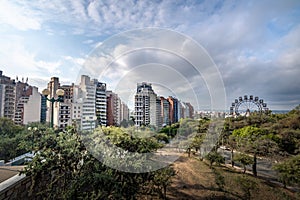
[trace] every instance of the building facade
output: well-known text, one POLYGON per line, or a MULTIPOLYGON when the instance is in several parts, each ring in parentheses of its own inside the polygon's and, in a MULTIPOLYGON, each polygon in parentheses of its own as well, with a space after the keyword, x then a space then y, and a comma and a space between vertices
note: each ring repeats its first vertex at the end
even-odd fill
POLYGON ((125 103, 121 101, 121 107, 120 114, 121 112, 120 117, 121 117, 120 120, 122 122, 124 120, 128 122, 129 120, 129 118, 130 112, 128 107, 126 103, 125 105, 125 103))
POLYGON ((99 82, 96 80, 94 80, 94 81, 96 88, 95 105, 97 121, 97 124, 101 126, 106 126, 107 124, 107 100, 106 87, 106 83, 99 82))
POLYGON ((0 113, 0 117, 6 117, 11 119, 14 120, 15 113, 16 95, 16 85, 15 81, 6 76, 3 75, 2 71, 0 71, 0 113))
POLYGON ((177 99, 174 97, 170 96, 166 99, 169 101, 170 107, 169 118, 170 116, 170 123, 172 124, 178 122, 179 118, 178 120, 178 99, 177 99))
POLYGON ((36 87, 25 85, 27 86, 23 88, 23 94, 20 95, 18 99, 16 104, 15 115, 14 119, 15 123, 21 125, 25 125, 31 122, 40 122, 41 111, 40 107, 41 103, 41 95, 38 91, 38 88, 36 87))
POLYGON ((161 111, 161 122, 162 126, 170 125, 170 120, 169 116, 170 110, 170 105, 169 101, 165 98, 164 97, 160 97, 161 111))
POLYGON ((160 98, 157 97, 157 95, 152 88, 152 85, 148 83, 144 82, 137 84, 137 91, 135 97, 135 108, 134 106, 135 112, 135 125, 138 126, 146 126, 150 125, 154 126, 158 128, 161 127, 161 108, 160 98))
MULTIPOLYGON (((71 115, 73 116, 77 114, 79 114, 74 112, 74 111, 78 112, 79 110, 80 114, 80 122, 78 122, 77 126, 80 127, 80 130, 91 130, 95 128, 97 123, 96 112, 96 87, 94 81, 91 80, 89 76, 85 75, 82 75, 81 78, 79 85, 75 85, 73 91, 73 102, 76 107, 74 106, 71 115), (76 108, 80 107, 80 109, 76 108)), ((76 117, 75 120, 77 119, 76 117)))
POLYGON ((119 126, 121 122, 121 101, 117 94, 111 91, 107 91, 107 125, 110 126, 119 126))

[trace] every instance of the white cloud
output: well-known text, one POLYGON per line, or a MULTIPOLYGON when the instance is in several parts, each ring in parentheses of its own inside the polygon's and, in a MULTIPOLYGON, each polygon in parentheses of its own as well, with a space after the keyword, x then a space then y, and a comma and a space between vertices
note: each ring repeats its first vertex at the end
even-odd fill
POLYGON ((12 3, 12 1, 4 0, 0 0, 0 5, 1 3, 0 10, 0 24, 6 24, 12 26, 17 29, 22 31, 31 29, 33 30, 37 30, 41 29, 41 21, 38 17, 33 15, 25 9, 12 3))
MULTIPOLYGON (((5 31, 8 24, 18 30, 37 30, 44 31, 54 37, 59 33, 68 36, 76 35, 83 45, 97 46, 97 41, 105 41, 107 36, 136 28, 153 27, 164 27, 179 31, 193 38, 206 48, 219 67, 225 82, 229 102, 238 95, 251 92, 255 92, 277 101, 274 92, 290 91, 285 102, 294 102, 296 93, 300 92, 296 86, 289 90, 288 85, 300 84, 296 77, 299 73, 299 60, 300 32, 299 19, 300 2, 296 0, 278 1, 257 1, 253 2, 237 1, 175 1, 170 0, 158 1, 133 1, 129 0, 119 1, 112 0, 104 1, 64 0, 54 0, 50 1, 40 0, 7 1, 0 0, 0 25, 4 23, 1 33, 5 31), (280 82, 280 87, 275 88, 276 82, 280 82), (89 37, 80 38, 84 35, 89 37)), ((73 75, 84 62, 84 58, 79 58, 79 54, 66 57, 61 56, 51 61, 44 61, 37 58, 32 49, 28 49, 23 43, 17 44, 19 39, 4 37, 1 42, 3 55, 0 64, 19 67, 10 71, 17 74, 22 67, 37 74, 43 69, 47 74, 60 73, 64 76, 72 76, 66 72, 73 71, 73 75), (55 67, 48 69, 50 65, 55 67)), ((126 60, 124 56, 107 70, 107 77, 113 81, 130 71, 130 65, 141 61, 126 60)), ((100 60, 91 60, 96 64, 107 65, 114 56, 126 51, 133 45, 120 42, 120 45, 112 50, 112 55, 108 55, 100 60)), ((170 49, 176 48, 176 44, 161 40, 153 42, 145 37, 139 42, 137 36, 134 44, 138 47, 148 45, 152 42, 156 45, 167 45, 170 49)), ((99 69, 92 68, 88 70, 92 74, 99 74, 99 69)), ((194 81, 194 77, 190 70, 186 70, 186 75, 194 81)), ((169 61, 166 55, 155 58, 169 61)), ((148 61, 144 54, 144 62, 148 61)), ((62 55, 69 55, 67 52, 62 55)))
POLYGON ((88 12, 89 17, 96 22, 100 22, 100 16, 97 9, 97 1, 92 1, 88 6, 87 10, 88 12))

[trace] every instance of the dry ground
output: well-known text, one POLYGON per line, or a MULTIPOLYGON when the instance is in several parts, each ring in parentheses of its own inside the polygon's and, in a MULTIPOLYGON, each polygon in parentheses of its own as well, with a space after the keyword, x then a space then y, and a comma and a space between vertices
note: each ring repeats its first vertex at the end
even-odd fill
POLYGON ((215 182, 215 173, 206 163, 194 158, 188 158, 187 156, 183 156, 174 163, 174 168, 177 173, 173 179, 173 183, 168 189, 167 194, 167 198, 172 200, 179 199, 183 199, 190 200, 195 199, 199 200, 206 199, 245 199, 249 198, 245 194, 245 190, 243 190, 239 177, 243 179, 247 183, 254 183, 255 187, 250 192, 250 199, 274 200, 293 199, 300 199, 300 195, 289 191, 278 186, 270 183, 262 179, 256 178, 249 174, 243 175, 240 171, 222 166, 215 167, 216 171, 220 173, 224 178, 225 184, 222 191, 215 182))

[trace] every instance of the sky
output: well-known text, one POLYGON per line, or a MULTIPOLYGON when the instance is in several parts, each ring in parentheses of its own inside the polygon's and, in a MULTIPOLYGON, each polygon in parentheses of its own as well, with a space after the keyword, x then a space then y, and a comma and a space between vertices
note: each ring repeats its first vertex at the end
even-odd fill
POLYGON ((94 78, 107 83, 109 89, 116 91, 129 105, 135 92, 137 82, 147 81, 152 83, 156 93, 166 96, 173 95, 185 101, 190 101, 198 110, 212 108, 229 109, 231 102, 240 96, 253 95, 263 99, 271 110, 289 110, 300 104, 300 0, 270 0, 258 1, 187 0, 119 1, 107 0, 103 1, 89 0, 21 0, 0 0, 0 69, 4 74, 13 78, 28 78, 30 84, 39 87, 40 92, 45 88, 51 77, 59 77, 61 84, 77 83, 79 75, 89 73, 94 78), (196 63, 190 63, 194 58, 196 63))

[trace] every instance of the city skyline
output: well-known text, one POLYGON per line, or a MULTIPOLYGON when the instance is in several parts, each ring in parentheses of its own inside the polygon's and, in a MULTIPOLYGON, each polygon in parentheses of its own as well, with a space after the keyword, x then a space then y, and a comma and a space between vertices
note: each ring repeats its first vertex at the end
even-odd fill
MULTIPOLYGON (((216 65, 224 82, 226 94, 226 108, 229 109, 231 103, 234 99, 244 95, 254 95, 264 99, 271 110, 287 110, 292 109, 300 103, 300 81, 299 77, 300 53, 300 1, 294 1, 207 1, 179 1, 175 3, 171 1, 160 1, 150 2, 138 1, 134 2, 130 1, 119 2, 111 1, 100 2, 96 1, 54 1, 50 2, 38 1, 8 1, 2 0, 0 11, 0 43, 2 47, 0 51, 0 66, 5 75, 12 77, 28 78, 30 84, 36 86, 41 90, 46 87, 50 77, 60 77, 62 84, 76 83, 76 79, 79 75, 83 65, 93 49, 115 34, 138 28, 154 27, 170 29, 186 35, 200 44, 207 52, 216 65)), ((110 83, 104 79, 99 81, 107 82, 108 86, 119 84, 113 81, 115 76, 126 73, 131 70, 130 66, 135 64, 145 56, 141 54, 134 58, 119 60, 118 66, 120 70, 109 72, 106 77, 111 78, 110 83)), ((163 85, 154 85, 155 91, 164 96, 170 96, 165 92, 173 93, 169 90, 163 90, 163 85)), ((171 88, 177 88, 175 81, 166 76, 168 71, 162 73, 171 88)), ((204 99, 196 109, 207 106, 210 98, 204 99)), ((151 56, 160 62, 169 55, 158 55, 151 56)), ((133 82, 137 83, 141 80, 134 79, 147 71, 146 69, 135 76, 131 76, 133 82)), ((197 92, 208 98, 206 89, 197 92)), ((188 68, 186 63, 179 61, 182 69, 188 68)), ((129 88, 133 96, 135 88, 132 84, 129 88)), ((199 87, 205 88, 204 84, 200 82, 199 87)), ((188 99, 178 98, 188 101, 189 97, 182 94, 188 99)), ((142 80, 149 81, 145 77, 141 77, 142 80)), ((147 64, 147 58, 142 63, 147 64)))

